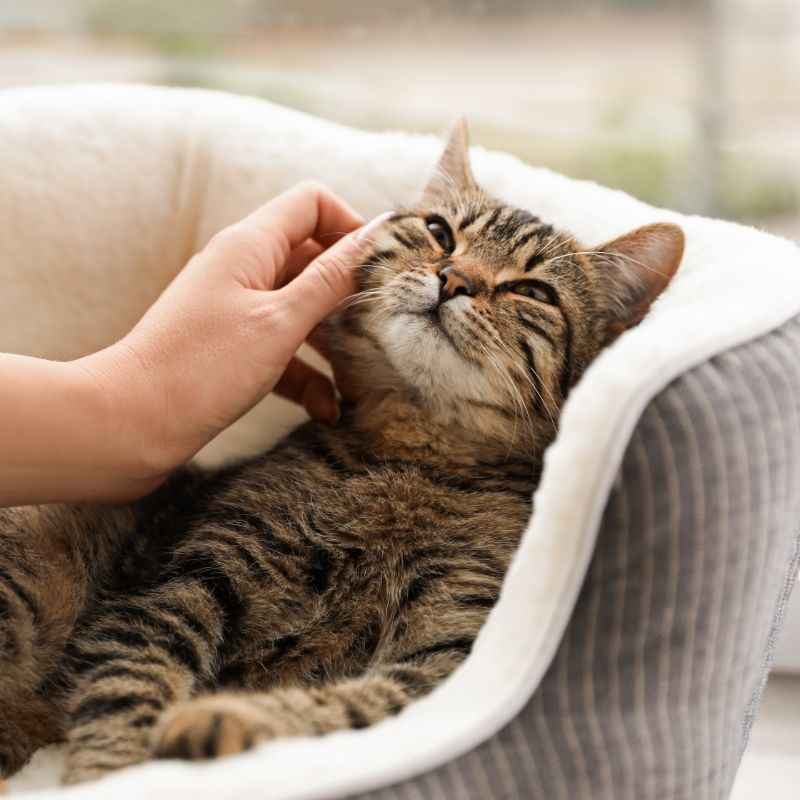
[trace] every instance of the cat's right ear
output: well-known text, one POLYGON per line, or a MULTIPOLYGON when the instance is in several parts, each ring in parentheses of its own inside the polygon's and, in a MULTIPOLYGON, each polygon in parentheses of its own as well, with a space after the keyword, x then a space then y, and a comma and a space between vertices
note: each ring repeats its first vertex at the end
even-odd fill
POLYGON ((436 202, 461 193, 466 190, 475 186, 469 161, 467 129, 465 120, 462 116, 455 123, 451 129, 445 149, 422 195, 422 202, 436 202))
POLYGON ((600 247, 590 256, 601 276, 600 291, 602 313, 607 327, 606 338, 609 343, 627 329, 637 324, 645 315, 654 301, 668 285, 680 265, 684 251, 685 239, 683 231, 679 226, 669 223, 656 223, 641 227, 600 247))

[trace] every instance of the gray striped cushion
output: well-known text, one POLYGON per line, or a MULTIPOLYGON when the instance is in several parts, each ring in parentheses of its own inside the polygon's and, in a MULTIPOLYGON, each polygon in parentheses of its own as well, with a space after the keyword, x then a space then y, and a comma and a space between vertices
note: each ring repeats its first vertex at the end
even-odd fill
POLYGON ((728 797, 766 677, 778 629, 798 565, 800 513, 800 317, 776 331, 712 359, 678 378, 651 402, 635 430, 603 516, 596 551, 573 617, 544 681, 518 716, 480 747, 436 770, 390 788, 360 796, 360 800, 419 800, 423 798, 541 798, 545 800, 702 800, 728 797))

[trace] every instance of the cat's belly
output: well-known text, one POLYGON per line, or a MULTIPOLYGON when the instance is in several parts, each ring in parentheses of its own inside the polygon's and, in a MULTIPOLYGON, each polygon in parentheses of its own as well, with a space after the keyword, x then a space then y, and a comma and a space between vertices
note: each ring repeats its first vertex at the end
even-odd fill
POLYGON ((309 462, 307 453, 283 461, 281 451, 223 475, 216 485, 208 484, 209 501, 194 513, 191 528, 172 540, 163 576, 200 582, 211 596, 218 596, 227 628, 213 687, 267 691, 278 687, 319 685, 364 674, 372 664, 414 653, 430 619, 457 616, 467 606, 472 636, 493 602, 529 511, 529 497, 500 488, 478 489, 471 483, 453 488, 410 466, 386 464, 336 472, 309 462))

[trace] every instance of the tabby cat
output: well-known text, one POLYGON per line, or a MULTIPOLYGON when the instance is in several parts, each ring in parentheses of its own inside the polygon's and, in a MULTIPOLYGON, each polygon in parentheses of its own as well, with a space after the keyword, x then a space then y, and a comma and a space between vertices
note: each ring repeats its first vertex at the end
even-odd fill
POLYGON ((274 737, 363 728, 399 711, 440 684, 466 657, 493 604, 529 516, 545 448, 555 435, 560 409, 571 388, 601 349, 641 319, 676 271, 683 253, 683 233, 673 224, 648 225, 591 251, 526 211, 508 206, 478 189, 471 174, 462 124, 456 128, 418 206, 399 210, 379 230, 359 273, 362 291, 330 320, 330 338, 354 392, 337 427, 308 422, 263 455, 212 472, 185 469, 145 501, 115 508, 81 505, 10 508, 0 511, 0 769, 11 775, 45 742, 67 739, 65 781, 74 784, 153 757, 204 759, 237 752, 274 737))

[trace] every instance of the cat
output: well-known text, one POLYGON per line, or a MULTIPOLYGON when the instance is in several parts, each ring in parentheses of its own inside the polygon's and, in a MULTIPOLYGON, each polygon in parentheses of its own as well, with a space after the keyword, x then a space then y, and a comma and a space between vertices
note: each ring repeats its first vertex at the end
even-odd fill
POLYGON ((66 739, 65 783, 78 783, 154 757, 202 759, 239 752, 270 738, 365 727, 399 711, 440 684, 465 658, 495 601, 529 515, 545 448, 555 437, 559 414, 571 388, 600 351, 643 317, 679 267, 684 245, 682 229, 669 223, 647 225, 591 251, 526 211, 506 205, 477 187, 470 168, 464 124, 456 126, 418 205, 397 210, 376 234, 359 270, 360 292, 328 321, 329 340, 352 393, 338 426, 307 422, 261 456, 208 472, 186 467, 150 497, 126 506, 65 505, 0 509, 0 770, 10 776, 44 743, 66 739))

